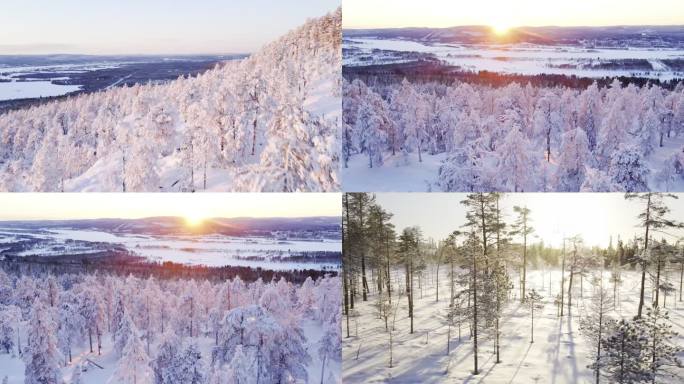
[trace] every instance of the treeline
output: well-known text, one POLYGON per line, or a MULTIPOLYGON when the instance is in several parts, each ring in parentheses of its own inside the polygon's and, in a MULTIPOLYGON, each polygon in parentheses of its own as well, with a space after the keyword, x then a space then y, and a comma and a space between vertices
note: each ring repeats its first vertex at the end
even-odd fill
POLYGON ((212 281, 220 281, 240 277, 246 281, 255 281, 259 279, 266 281, 283 277, 294 283, 301 283, 309 277, 316 279, 328 275, 338 275, 336 270, 325 271, 318 269, 289 270, 285 271, 265 269, 259 267, 233 266, 213 267, 176 263, 168 261, 164 262, 157 262, 143 261, 139 258, 129 259, 104 258, 93 261, 86 258, 76 263, 67 263, 47 257, 28 259, 22 257, 12 258, 6 258, 0 261, 0 268, 13 275, 32 274, 95 273, 105 273, 120 276, 126 276, 131 275, 142 278, 153 277, 160 280, 177 279, 204 279, 212 281))
POLYGON ((519 74, 505 74, 487 71, 464 71, 457 67, 446 65, 436 60, 426 59, 404 63, 358 66, 343 66, 343 77, 350 82, 357 78, 367 84, 380 85, 398 84, 405 78, 417 83, 426 83, 435 82, 446 85, 452 85, 460 82, 497 88, 506 86, 513 83, 522 84, 528 84, 538 87, 564 87, 578 89, 584 89, 595 83, 601 88, 609 87, 616 78, 624 87, 632 84, 638 87, 642 87, 651 84, 669 90, 674 90, 682 80, 677 78, 665 80, 634 76, 626 77, 627 76, 595 78, 550 74, 525 75, 519 74))

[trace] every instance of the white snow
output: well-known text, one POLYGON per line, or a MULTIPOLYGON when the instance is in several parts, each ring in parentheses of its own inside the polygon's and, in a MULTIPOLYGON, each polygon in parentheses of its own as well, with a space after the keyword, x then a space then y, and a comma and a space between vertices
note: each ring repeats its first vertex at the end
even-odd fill
MULTIPOLYGON (((585 277, 581 295, 579 280, 574 285, 572 316, 558 317, 553 298, 560 290, 560 270, 548 271, 528 271, 528 289, 535 288, 543 297, 544 308, 538 314, 535 310, 534 343, 530 343, 530 312, 520 305, 515 295, 505 312, 501 326, 501 363, 495 364, 492 341, 480 335, 479 342, 480 375, 472 375, 473 364, 472 347, 466 322, 462 326, 460 343, 457 328, 452 328, 451 354, 446 356, 447 327, 444 317, 449 298, 448 279, 445 273, 440 279, 440 300, 436 302, 434 274, 431 270, 424 279, 422 291, 415 283, 414 334, 410 335, 406 295, 402 296, 397 312, 394 336, 394 368, 388 368, 388 335, 375 307, 376 295, 370 295, 368 302, 362 302, 359 294, 356 310, 359 316, 350 318, 351 338, 346 338, 346 326, 343 318, 343 358, 344 362, 343 381, 352 383, 547 383, 551 384, 580 383, 593 383, 592 371, 587 367, 590 352, 579 330, 579 318, 587 313, 583 302, 589 303, 592 288, 585 277)), ((638 302, 640 273, 623 271, 623 282, 620 288, 620 303, 611 315, 615 318, 633 318, 638 302)), ((684 345, 684 304, 668 297, 666 302, 674 330, 679 333, 674 342, 680 346, 684 345)), ((397 271, 395 279, 402 281, 402 275, 397 271)), ((612 285, 606 285, 607 289, 612 296, 612 285)), ((678 368, 678 375, 684 374, 684 368, 678 368)), ((397 288, 392 296, 395 304, 397 288)), ((606 280, 610 273, 605 272, 606 280)))
POLYGON ((364 155, 353 156, 348 163, 348 168, 342 168, 341 174, 345 191, 362 192, 393 192, 397 191, 410 192, 426 191, 431 188, 437 180, 439 167, 447 154, 430 155, 422 154, 422 162, 419 162, 417 153, 412 153, 408 155, 409 163, 400 155, 391 156, 388 154, 385 158, 385 163, 382 167, 368 168, 368 157, 364 155))

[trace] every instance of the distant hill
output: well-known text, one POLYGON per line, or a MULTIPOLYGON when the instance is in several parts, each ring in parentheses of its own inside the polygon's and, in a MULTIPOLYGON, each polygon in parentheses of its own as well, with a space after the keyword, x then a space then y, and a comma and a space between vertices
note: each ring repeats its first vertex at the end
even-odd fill
POLYGON ((514 28, 504 35, 496 35, 489 26, 458 26, 445 28, 400 28, 378 29, 345 29, 342 35, 347 38, 371 37, 389 39, 402 39, 415 41, 440 43, 477 44, 506 43, 525 43, 551 45, 567 45, 584 44, 595 42, 600 45, 611 45, 631 43, 641 45, 684 47, 684 26, 621 26, 599 27, 557 27, 553 26, 537 27, 522 27, 514 28))
POLYGON ((230 218, 214 218, 206 219, 201 225, 189 227, 184 217, 168 217, 154 217, 138 219, 113 219, 109 218, 97 219, 52 220, 8 221, 0 221, 0 227, 47 230, 61 228, 97 230, 120 233, 165 235, 194 234, 217 234, 237 236, 270 232, 339 232, 342 218, 325 216, 315 217, 285 218, 254 218, 250 217, 230 218))

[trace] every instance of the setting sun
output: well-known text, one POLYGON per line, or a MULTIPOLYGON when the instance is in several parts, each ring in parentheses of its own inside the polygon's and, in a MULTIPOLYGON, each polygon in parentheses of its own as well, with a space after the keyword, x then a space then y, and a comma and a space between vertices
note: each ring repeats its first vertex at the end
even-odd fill
POLYGON ((507 25, 503 24, 496 24, 491 26, 491 28, 494 33, 495 34, 500 36, 504 35, 508 33, 511 27, 507 25))
POLYGON ((185 220, 187 224, 188 225, 193 227, 201 224, 204 222, 205 218, 197 214, 188 214, 190 215, 185 215, 185 220))

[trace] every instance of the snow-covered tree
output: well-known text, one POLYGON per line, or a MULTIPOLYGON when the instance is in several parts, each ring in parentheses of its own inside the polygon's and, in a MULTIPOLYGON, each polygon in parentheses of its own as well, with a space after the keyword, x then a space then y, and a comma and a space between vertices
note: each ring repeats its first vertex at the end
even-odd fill
POLYGON ((531 336, 530 343, 534 343, 534 313, 535 309, 540 310, 543 308, 543 297, 537 293, 535 289, 531 289, 527 294, 525 300, 525 305, 530 309, 531 319, 531 336))
POLYGON ((121 353, 121 357, 118 362, 117 367, 113 375, 109 381, 111 383, 136 384, 149 384, 153 383, 153 372, 149 365, 149 358, 146 352, 145 347, 141 340, 140 336, 134 325, 132 325, 130 335, 127 337, 126 344, 121 353))
POLYGON ((57 327, 52 317, 48 308, 40 299, 36 299, 31 309, 31 313, 28 326, 28 336, 26 348, 23 354, 23 358, 25 363, 25 383, 30 384, 58 384, 62 381, 59 369, 61 358, 57 343, 56 331, 57 327))
POLYGON ((622 148, 613 154, 610 165, 610 173, 612 181, 623 190, 627 192, 644 192, 649 190, 647 178, 650 173, 649 169, 645 163, 644 159, 640 152, 637 148, 631 146, 622 148))

